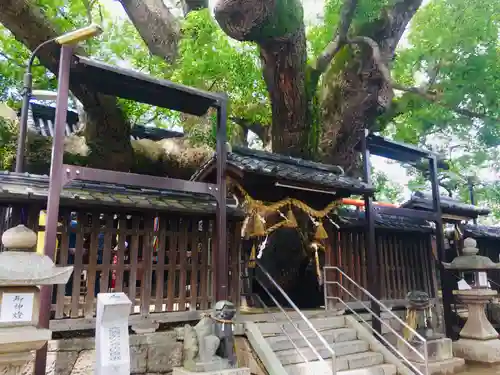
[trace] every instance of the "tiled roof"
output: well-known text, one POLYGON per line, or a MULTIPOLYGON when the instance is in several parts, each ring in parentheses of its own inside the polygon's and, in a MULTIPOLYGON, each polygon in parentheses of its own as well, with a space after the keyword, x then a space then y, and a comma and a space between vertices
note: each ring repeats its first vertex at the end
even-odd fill
MULTIPOLYGON (((274 176, 278 179, 293 182, 306 183, 312 186, 319 186, 327 188, 343 189, 356 193, 371 192, 374 188, 359 180, 345 176, 341 168, 336 166, 324 164, 262 151, 233 146, 232 152, 228 153, 227 160, 228 165, 245 172, 255 173, 259 175, 274 176)), ((193 175, 192 179, 196 180, 205 170, 213 165, 215 159, 213 158, 204 165, 193 175)))
MULTIPOLYGON (((211 196, 163 190, 147 189, 139 187, 94 182, 72 181, 61 192, 61 205, 70 206, 100 206, 117 207, 131 209, 152 209, 160 211, 187 213, 214 214, 216 209, 216 202, 211 196)), ((7 203, 12 203, 16 201, 40 201, 45 203, 48 196, 49 178, 45 175, 19 174, 2 171, 0 175, 0 202, 7 203)), ((228 215, 242 215, 241 211, 235 207, 235 201, 228 202, 228 215)))
MULTIPOLYGON (((28 121, 29 128, 36 133, 45 136, 53 136, 54 132, 55 111, 55 107, 48 106, 35 103, 30 103, 30 117, 28 121)), ((183 136, 183 133, 147 125, 145 126, 136 124, 131 128, 131 140, 148 139, 155 141, 170 138, 178 138, 183 136)), ((68 109, 67 114, 67 120, 65 128, 65 135, 68 136, 72 135, 79 130, 78 125, 79 118, 77 112, 68 109)))
POLYGON ((476 238, 481 238, 500 239, 500 227, 487 226, 481 225, 473 225, 469 224, 464 227, 465 236, 468 236, 476 238))
MULTIPOLYGON (((375 226, 380 229, 384 229, 415 232, 432 232, 433 228, 430 223, 424 220, 413 218, 386 214, 378 212, 377 208, 375 206, 375 226)), ((365 213, 362 211, 359 212, 345 209, 338 212, 341 222, 337 223, 342 227, 361 226, 365 224, 365 213)))
MULTIPOLYGON (((480 215, 489 215, 490 210, 469 204, 464 203, 446 196, 441 196, 440 199, 442 212, 446 214, 462 216, 474 218, 480 215)), ((433 210, 432 196, 428 193, 416 192, 409 201, 405 202, 401 207, 405 208, 425 210, 433 210)))

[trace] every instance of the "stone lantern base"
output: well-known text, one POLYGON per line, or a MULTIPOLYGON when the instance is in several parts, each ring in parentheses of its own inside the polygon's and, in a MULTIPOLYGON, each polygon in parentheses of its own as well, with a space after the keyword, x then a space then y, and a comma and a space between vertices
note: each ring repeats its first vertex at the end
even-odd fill
POLYGON ((47 341, 51 339, 52 331, 45 329, 38 329, 34 327, 13 327, 11 328, 5 328, 0 330, 0 374, 5 375, 17 375, 21 374, 24 367, 33 357, 34 351, 40 349, 47 341))
POLYGON ((465 359, 471 361, 485 363, 500 363, 500 340, 496 339, 486 341, 482 341, 470 339, 461 339, 453 344, 453 351, 454 355, 465 359))
POLYGON ((467 321, 460 333, 460 338, 457 342, 453 343, 453 351, 454 355, 470 361, 486 363, 500 363, 500 342, 498 334, 487 318, 485 312, 485 306, 491 299, 497 295, 497 292, 489 289, 473 289, 469 290, 454 291, 461 303, 467 304, 469 313, 467 321))

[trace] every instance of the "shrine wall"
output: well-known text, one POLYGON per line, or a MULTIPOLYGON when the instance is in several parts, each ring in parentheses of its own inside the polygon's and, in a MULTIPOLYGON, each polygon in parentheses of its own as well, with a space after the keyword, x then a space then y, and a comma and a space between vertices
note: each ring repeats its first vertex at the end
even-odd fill
MULTIPOLYGON (((178 341, 176 332, 173 330, 161 332, 130 335, 131 374, 171 374, 173 367, 181 366, 182 352, 182 342, 178 341)), ((48 346, 47 366, 46 375, 93 375, 95 370, 95 337, 85 337, 83 338, 74 338, 49 341, 48 346)), ((33 369, 33 361, 27 365, 21 374, 31 374, 33 369)))

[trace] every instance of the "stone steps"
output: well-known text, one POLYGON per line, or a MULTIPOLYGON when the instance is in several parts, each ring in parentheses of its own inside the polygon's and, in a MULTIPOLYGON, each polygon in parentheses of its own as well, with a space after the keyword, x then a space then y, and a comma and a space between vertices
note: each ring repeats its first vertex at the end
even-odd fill
MULTIPOLYGON (((292 323, 286 322, 264 322, 262 323, 257 323, 261 332, 264 336, 268 335, 277 334, 283 334, 282 328, 288 333, 292 333, 297 332, 292 323)), ((345 328, 345 318, 342 316, 335 316, 337 317, 323 318, 311 319, 310 321, 315 329, 320 330, 340 328, 345 328)), ((309 326, 303 321, 298 320, 293 324, 302 331, 310 331, 309 326)))
MULTIPOLYGON (((337 357, 352 354, 365 352, 369 350, 369 346, 365 341, 360 340, 336 343, 331 346, 337 357)), ((276 355, 283 365, 301 363, 304 361, 302 356, 294 349, 290 349, 279 351, 275 351, 276 355)), ((299 348, 303 356, 309 361, 314 361, 318 360, 316 354, 308 347, 299 348)), ((323 359, 327 359, 331 358, 331 352, 321 344, 314 347, 318 353, 323 359)))
MULTIPOLYGON (((338 328, 340 329, 323 330, 319 332, 327 342, 335 343, 342 342, 357 340, 357 334, 354 329, 344 328, 338 328)), ((290 349, 294 349, 292 342, 284 335, 277 335, 275 336, 271 336, 266 338, 269 344, 274 351, 290 349)), ((294 333, 292 334, 288 333, 289 337, 295 344, 298 348, 308 347, 306 342, 299 333, 294 333)), ((316 347, 321 346, 320 340, 314 332, 310 331, 303 331, 303 333, 310 343, 316 347)))
MULTIPOLYGON (((358 353, 337 357, 336 364, 337 375, 394 375, 397 371, 395 366, 390 364, 383 364, 383 357, 380 353, 370 352, 358 353)), ((283 365, 288 375, 321 375, 326 374, 331 375, 332 367, 332 363, 328 360, 323 363, 318 361, 306 363, 300 363, 283 365)))
POLYGON ((390 364, 382 364, 378 365, 364 368, 353 369, 355 370, 337 371, 337 375, 397 375, 397 370, 395 366, 390 364))
MULTIPOLYGON (((278 322, 272 321, 251 323, 258 328, 261 339, 257 352, 266 359, 261 361, 275 368, 271 371, 281 375, 332 375, 332 360, 330 350, 323 345, 321 341, 305 322, 301 321, 294 322, 319 354, 323 360, 319 359, 301 335, 296 331, 291 323, 282 321, 278 322), (283 333, 281 327, 285 329, 289 337, 283 333), (295 346, 300 350, 300 355, 295 346)), ((384 358, 382 354, 371 350, 369 342, 360 338, 356 329, 348 327, 344 316, 316 317, 309 320, 312 324, 329 344, 335 353, 335 367, 338 375, 396 375, 396 366, 384 363, 384 358)))

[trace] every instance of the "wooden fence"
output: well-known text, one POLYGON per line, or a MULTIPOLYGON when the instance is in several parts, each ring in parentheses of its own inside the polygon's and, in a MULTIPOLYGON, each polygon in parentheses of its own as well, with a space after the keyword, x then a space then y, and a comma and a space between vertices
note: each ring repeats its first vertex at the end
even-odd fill
MULTIPOLYGON (((364 231, 357 228, 350 228, 331 232, 329 236, 329 242, 326 255, 326 264, 339 267, 351 278, 364 288, 370 291, 370 283, 379 283, 381 294, 381 300, 390 305, 399 305, 403 304, 408 291, 416 290, 427 291, 432 298, 435 294, 436 273, 431 244, 431 237, 429 233, 409 232, 382 230, 376 230, 377 268, 377 275, 370 275, 364 231)), ((339 281, 350 293, 333 284, 327 290, 329 295, 339 296, 343 301, 352 303, 367 300, 367 296, 344 277, 339 276, 338 272, 331 270, 327 276, 328 280, 339 281)))
MULTIPOLYGON (((53 319, 76 318, 88 319, 95 316, 97 292, 125 292, 133 303, 131 313, 147 318, 152 314, 210 309, 213 303, 213 264, 214 217, 200 217, 167 213, 159 215, 137 212, 130 213, 73 211, 62 208, 59 223, 58 246, 56 252, 56 264, 60 266, 73 265, 74 271, 70 281, 65 285, 54 286, 52 302, 53 319), (72 216, 77 225, 71 225, 72 216)), ((240 249, 238 223, 228 222, 228 245, 230 268, 230 299, 239 304, 240 249)), ((27 214, 27 226, 37 232, 44 232, 44 227, 39 224, 40 208, 32 208, 27 214)))

